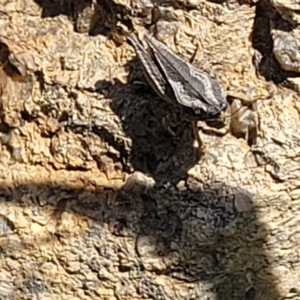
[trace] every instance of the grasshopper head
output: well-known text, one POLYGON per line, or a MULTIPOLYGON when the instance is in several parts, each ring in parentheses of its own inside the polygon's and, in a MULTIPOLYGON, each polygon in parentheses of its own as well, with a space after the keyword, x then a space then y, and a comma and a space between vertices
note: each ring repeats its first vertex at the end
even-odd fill
POLYGON ((213 109, 209 112, 208 117, 205 121, 205 122, 208 126, 213 127, 219 129, 224 127, 228 125, 227 111, 231 108, 230 107, 226 101, 220 103, 219 107, 213 107, 213 109))

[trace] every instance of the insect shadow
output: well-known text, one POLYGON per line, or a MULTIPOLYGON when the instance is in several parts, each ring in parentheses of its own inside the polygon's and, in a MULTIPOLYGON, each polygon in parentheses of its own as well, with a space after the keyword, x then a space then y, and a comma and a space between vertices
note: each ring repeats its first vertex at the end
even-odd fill
MULTIPOLYGON (((1 200, 10 205, 10 209, 19 211, 21 207, 39 218, 39 222, 46 218, 48 223, 40 226, 39 235, 26 235, 28 228, 21 223, 9 221, 10 216, 0 216, 1 255, 3 260, 17 255, 20 257, 28 255, 29 251, 36 251, 35 259, 12 267, 13 288, 0 291, 8 299, 21 293, 42 295, 50 293, 54 296, 57 292, 57 277, 51 272, 43 272, 47 265, 54 269, 65 269, 63 282, 76 278, 76 286, 71 285, 74 291, 82 290, 95 297, 103 282, 102 273, 115 275, 115 267, 119 268, 123 278, 133 276, 138 287, 136 292, 146 299, 170 299, 168 287, 155 281, 150 273, 155 274, 158 278, 175 277, 176 283, 189 281, 191 289, 187 299, 249 300, 280 299, 268 262, 275 260, 264 252, 265 239, 269 231, 260 222, 254 210, 236 215, 239 224, 244 224, 225 234, 218 233, 207 235, 199 211, 208 207, 208 211, 214 219, 214 213, 210 211, 207 195, 213 195, 211 188, 197 188, 195 182, 193 190, 175 191, 167 187, 163 188, 155 186, 148 192, 133 192, 130 188, 110 189, 104 187, 92 190, 70 186, 61 181, 40 183, 30 182, 20 182, 12 188, 2 183, 0 190, 1 200), (73 269, 77 260, 81 262, 79 270, 73 269), (72 246, 67 258, 63 250, 72 246), (142 243, 138 243, 142 238, 146 249, 142 250, 142 243), (89 276, 96 273, 100 278, 89 276), (46 253, 55 259, 41 254, 46 253)), ((128 292, 125 284, 116 290, 119 299, 128 292)), ((215 219, 221 218, 225 219, 225 213, 216 212, 215 219)), ((133 181, 134 190, 141 183, 133 181)), ((223 223, 216 222, 217 226, 221 227, 223 223)), ((227 201, 233 196, 229 192, 227 201)), ((182 299, 182 295, 177 297, 172 299, 182 299)), ((105 281, 110 282, 109 278, 105 277, 105 281)))
POLYGON ((111 81, 102 81, 95 84, 100 93, 105 86, 106 93, 111 100, 111 107, 114 112, 122 121, 123 129, 128 137, 132 140, 132 149, 129 157, 130 163, 134 169, 150 175, 154 178, 156 182, 170 182, 175 184, 180 180, 186 178, 186 172, 199 161, 200 155, 193 145, 195 139, 191 124, 185 121, 177 127, 172 129, 176 134, 174 137, 163 125, 163 119, 168 113, 172 112, 174 108, 156 95, 148 85, 144 83, 142 71, 139 67, 139 62, 135 59, 125 66, 129 71, 129 84, 123 84, 116 78, 111 81))

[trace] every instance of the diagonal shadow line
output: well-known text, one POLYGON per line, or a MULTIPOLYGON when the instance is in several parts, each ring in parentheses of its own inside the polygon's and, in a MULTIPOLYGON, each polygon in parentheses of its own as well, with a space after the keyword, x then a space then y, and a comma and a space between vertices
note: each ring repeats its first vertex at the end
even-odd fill
MULTIPOLYGON (((214 189, 195 187, 180 191, 154 186, 146 191, 140 181, 133 181, 125 187, 113 190, 104 187, 92 190, 83 188, 76 189, 61 182, 46 182, 42 183, 28 182, 20 183, 13 188, 2 183, 0 189, 2 207, 9 205, 11 210, 17 212, 21 208, 32 212, 26 217, 27 223, 15 220, 12 226, 9 215, 1 217, 1 255, 4 260, 16 256, 24 258, 35 249, 39 250, 33 260, 13 268, 11 275, 13 282, 17 282, 10 294, 3 294, 7 300, 11 296, 25 291, 32 294, 55 293, 57 278, 51 277, 51 273, 41 272, 41 266, 46 263, 44 253, 51 252, 55 257, 48 261, 55 268, 59 267, 65 270, 65 277, 77 277, 81 272, 72 267, 72 260, 79 255, 85 257, 84 262, 88 267, 83 268, 82 273, 95 272, 99 274, 94 284, 101 285, 101 269, 109 270, 106 260, 116 265, 121 273, 130 275, 138 270, 139 274, 137 292, 151 299, 157 299, 159 293, 165 299, 169 299, 167 288, 152 281, 149 272, 161 276, 169 276, 181 281, 188 281, 202 288, 198 291, 194 290, 189 299, 206 299, 207 294, 218 299, 247 300, 280 299, 275 283, 275 278, 270 275, 272 271, 269 265, 274 259, 264 252, 267 230, 259 220, 255 210, 242 213, 234 211, 229 220, 220 201, 227 201, 227 208, 233 199, 233 194, 229 194, 222 200, 216 201, 212 198, 214 189), (33 237, 25 234, 35 217, 40 229, 33 237), (211 209, 209 218, 202 218, 200 211, 206 207, 211 209), (63 249, 70 249, 70 243, 76 243, 70 253, 70 257, 66 258, 63 249), (21 236, 15 235, 12 231, 14 227, 21 236), (110 248, 112 240, 117 253, 110 248), (124 242, 132 245, 124 248, 124 242), (32 274, 25 272, 30 267, 32 274), (46 224, 41 220, 47 218, 46 224), (213 222, 215 227, 209 227, 213 222)), ((81 284, 93 295, 93 286, 81 276, 81 284)))

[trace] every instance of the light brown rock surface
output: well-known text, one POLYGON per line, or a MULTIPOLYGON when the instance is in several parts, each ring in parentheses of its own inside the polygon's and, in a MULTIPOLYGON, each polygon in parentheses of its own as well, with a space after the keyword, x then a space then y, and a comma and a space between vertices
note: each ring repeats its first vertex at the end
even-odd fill
MULTIPOLYGON (((0 3, 0 93, 1 107, 0 206, 0 243, 1 249, 0 272, 0 299, 122 299, 210 299, 225 300, 300 299, 299 218, 300 201, 299 180, 300 169, 299 98, 296 92, 279 87, 286 74, 272 58, 270 15, 238 1, 221 5, 208 1, 187 1, 179 8, 168 7, 172 15, 161 8, 161 17, 155 25, 161 40, 188 61, 193 57, 195 65, 208 67, 218 74, 225 88, 241 93, 251 99, 266 98, 273 91, 272 99, 257 101, 257 111, 260 118, 260 134, 252 150, 244 139, 228 134, 222 137, 203 132, 202 137, 207 144, 206 154, 199 159, 193 145, 192 129, 188 126, 178 128, 179 140, 172 137, 162 127, 161 120, 168 108, 142 81, 141 69, 134 57, 133 49, 112 26, 128 17, 119 12, 121 5, 128 11, 131 1, 114 4, 111 15, 94 0, 90 6, 82 5, 73 21, 67 9, 77 9, 74 1, 11 0, 0 3), (90 36, 85 31, 94 24, 98 26, 90 36), (95 11, 97 20, 89 20, 95 11), (185 3, 193 8, 184 10, 185 3)), ((136 27, 142 27, 148 20, 151 3, 136 1, 134 9, 136 27)))
POLYGON ((292 32, 288 32, 274 29, 276 30, 272 30, 273 44, 274 42, 273 52, 275 56, 281 67, 287 71, 291 71, 295 72, 300 73, 300 57, 299 48, 300 44, 299 39, 300 35, 300 31, 297 29, 292 32))

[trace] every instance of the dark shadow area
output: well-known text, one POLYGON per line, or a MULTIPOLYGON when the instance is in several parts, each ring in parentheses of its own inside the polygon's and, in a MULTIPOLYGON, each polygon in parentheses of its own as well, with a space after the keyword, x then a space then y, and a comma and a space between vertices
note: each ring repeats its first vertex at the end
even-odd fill
POLYGON ((105 94, 111 101, 111 107, 114 112, 122 121, 123 130, 132 141, 132 148, 129 157, 129 162, 134 169, 150 175, 154 178, 157 183, 164 183, 168 182, 174 184, 181 180, 186 178, 186 172, 199 161, 200 157, 199 151, 192 145, 195 139, 190 122, 184 122, 176 128, 171 129, 177 134, 173 137, 163 125, 163 118, 173 111, 173 107, 161 99, 153 92, 149 86, 140 81, 143 77, 138 61, 134 60, 125 65, 128 69, 130 76, 128 84, 123 84, 116 79, 111 82, 107 81, 97 82, 96 87, 100 94, 105 89, 105 94))
POLYGON ((112 31, 116 30, 117 22, 121 21, 128 26, 131 27, 130 17, 131 11, 126 7, 120 4, 117 4, 110 0, 99 0, 95 1, 89 0, 63 0, 59 1, 45 0, 34 0, 42 9, 41 18, 55 17, 61 15, 67 16, 74 24, 74 29, 76 32, 83 33, 87 32, 89 35, 94 36, 99 34, 104 35, 109 37, 112 31))
MULTIPOLYGON (((14 188, 2 185, 0 189, 1 200, 12 207, 18 207, 34 213, 31 217, 36 218, 40 223, 46 214, 52 229, 46 236, 41 233, 36 236, 21 238, 14 234, 15 230, 21 234, 28 228, 15 226, 10 220, 10 216, 0 216, 1 250, 2 259, 18 256, 23 256, 42 246, 45 252, 48 246, 57 245, 54 249, 55 259, 44 261, 44 255, 38 255, 27 262, 25 267, 31 269, 32 277, 28 278, 21 268, 17 274, 15 267, 12 275, 15 280, 13 295, 20 293, 43 295, 43 293, 52 293, 57 285, 57 279, 47 275, 40 270, 44 264, 58 264, 70 274, 74 274, 74 278, 80 278, 80 270, 72 272, 72 264, 56 247, 69 247, 71 239, 77 244, 72 247, 83 259, 82 271, 86 275, 93 272, 98 273, 98 284, 106 278, 100 278, 101 271, 109 267, 102 262, 108 261, 117 266, 122 273, 130 275, 139 272, 137 292, 146 299, 170 299, 166 291, 166 287, 154 282, 149 276, 149 272, 173 277, 182 282, 199 283, 202 288, 192 290, 187 299, 247 300, 272 300, 279 299, 279 294, 273 282, 269 265, 274 260, 264 253, 265 238, 268 231, 258 220, 255 210, 242 213, 234 209, 238 193, 229 190, 224 183, 203 186, 192 178, 187 178, 185 189, 165 188, 156 186, 140 193, 132 192, 131 187, 118 190, 106 189, 91 190, 87 189, 77 189, 60 183, 46 182, 42 184, 31 183, 17 184, 14 188), (90 220, 88 227, 72 227, 73 222, 66 226, 70 215, 90 220), (129 243, 130 239, 135 244, 124 248, 124 244, 129 243), (114 252, 110 247, 114 239, 114 252), (52 211, 50 219, 48 211, 52 211), (123 256, 128 258, 122 261, 123 256)), ((86 294, 96 297, 95 290, 97 282, 89 281, 89 277, 83 276, 80 285, 84 285, 86 294)), ((129 185, 136 190, 139 182, 133 182, 129 185)), ((239 191, 240 196, 246 191, 239 191)), ((179 296, 172 299, 183 299, 179 296)))
POLYGON ((42 9, 41 17, 44 18, 51 17, 55 17, 59 15, 65 15, 72 18, 77 11, 77 7, 78 8, 86 3, 87 5, 93 1, 89 0, 83 0, 75 1, 77 0, 70 1, 64 0, 60 1, 44 0, 34 0, 42 9))
POLYGON ((24 66, 18 65, 21 62, 18 62, 16 58, 9 48, 7 44, 1 41, 0 42, 0 63, 1 73, 3 70, 4 74, 1 77, 1 81, 5 81, 5 76, 7 76, 11 78, 15 81, 24 81, 26 73, 26 69, 24 69, 24 66))
MULTIPOLYGON (((279 299, 279 295, 272 278, 264 279, 259 273, 268 270, 268 261, 273 261, 263 251, 267 231, 259 222, 255 211, 240 213, 235 208, 235 195, 228 187, 227 183, 203 187, 199 182, 188 175, 187 171, 199 161, 199 154, 192 145, 194 138, 189 122, 172 129, 178 134, 175 138, 162 126, 162 120, 173 108, 155 95, 151 88, 144 84, 142 72, 137 61, 133 60, 127 64, 129 75, 128 84, 124 85, 115 78, 111 82, 105 81, 97 82, 96 89, 112 100, 111 105, 112 109, 122 121, 123 129, 132 141, 132 149, 127 158, 134 170, 150 175, 155 181, 154 187, 147 191, 139 194, 133 194, 125 190, 118 191, 115 200, 115 209, 106 210, 97 202, 89 204, 85 201, 81 204, 71 206, 74 212, 93 218, 96 210, 99 217, 97 222, 109 224, 113 234, 121 238, 126 231, 137 237, 136 250, 140 255, 141 265, 137 266, 142 273, 149 271, 169 276, 185 282, 202 282, 205 295, 216 296, 218 300, 240 300, 279 299), (144 244, 155 248, 155 253, 141 255, 145 251, 138 248, 144 244), (182 189, 175 187, 180 180, 184 180, 186 184, 182 189), (157 268, 152 260, 157 261, 157 268), (166 267, 158 267, 162 264, 166 267)), ((150 299, 168 299, 163 286, 153 285, 150 280, 142 276, 139 293, 150 299)), ((131 266, 122 266, 123 271, 131 272, 131 266)), ((195 295, 191 295, 189 299, 200 299, 195 295)), ((136 188, 139 183, 130 183, 136 188)))
POLYGON ((280 84, 284 82, 288 77, 298 77, 299 74, 283 70, 277 61, 273 53, 273 42, 272 38, 271 33, 272 28, 284 31, 290 31, 293 29, 292 25, 281 17, 280 15, 268 0, 262 0, 257 3, 255 11, 255 16, 252 36, 251 37, 253 48, 258 51, 260 57, 253 60, 256 67, 258 74, 264 77, 268 81, 272 81, 276 84, 280 84), (272 21, 272 27, 270 26, 272 21))

